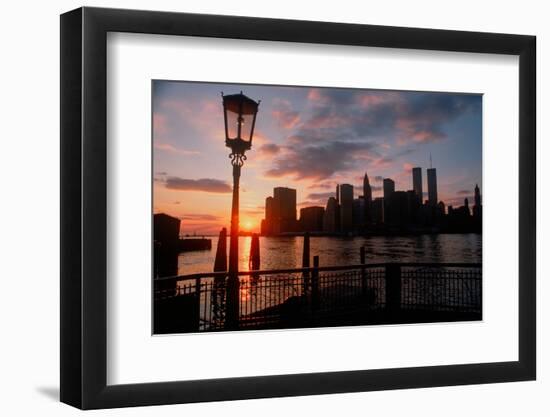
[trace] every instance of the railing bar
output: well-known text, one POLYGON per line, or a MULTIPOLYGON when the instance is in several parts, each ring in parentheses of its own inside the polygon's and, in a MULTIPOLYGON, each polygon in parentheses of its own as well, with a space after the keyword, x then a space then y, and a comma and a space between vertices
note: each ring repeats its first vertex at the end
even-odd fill
MULTIPOLYGON (((403 267, 422 267, 445 268, 482 268, 481 263, 440 263, 396 263, 403 267)), ((190 279, 213 277, 227 277, 228 273, 224 271, 221 272, 199 273, 176 276, 154 278, 155 282, 164 281, 182 281, 190 279)), ((261 270, 241 271, 237 272, 239 276, 248 276, 252 274, 261 274, 265 275, 272 274, 280 274, 297 273, 310 272, 314 269, 311 267, 307 268, 301 268, 270 270, 261 270)), ((329 271, 354 270, 359 270, 364 267, 370 269, 383 267, 389 264, 396 264, 395 263, 377 263, 361 265, 362 264, 350 265, 326 266, 318 268, 319 272, 329 271)))

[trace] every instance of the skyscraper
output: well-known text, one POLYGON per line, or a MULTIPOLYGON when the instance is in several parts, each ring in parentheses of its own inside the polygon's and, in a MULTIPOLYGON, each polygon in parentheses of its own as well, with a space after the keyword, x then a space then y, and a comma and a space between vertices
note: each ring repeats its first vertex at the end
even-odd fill
POLYGON ((353 230, 360 230, 364 227, 365 223, 365 200, 363 195, 353 200, 352 218, 353 226, 353 230))
POLYGON ((475 189, 474 201, 473 212, 474 217, 478 218, 479 220, 481 217, 482 212, 481 209, 481 199, 480 190, 478 186, 478 184, 476 184, 475 189))
POLYGON ((338 198, 340 205, 340 225, 341 231, 346 232, 351 231, 353 226, 353 194, 354 190, 352 184, 341 184, 339 187, 339 198, 338 198))
POLYGON ((372 204, 372 220, 374 224, 380 224, 384 223, 385 219, 384 214, 384 199, 380 197, 376 198, 375 198, 372 204))
POLYGON ((384 178, 383 181, 383 196, 386 203, 389 202, 391 196, 395 191, 395 184, 393 180, 389 178, 384 178))
POLYGON ((366 172, 363 181, 363 187, 364 209, 364 222, 368 224, 372 221, 372 190, 369 181, 368 175, 366 172))
POLYGON ((390 207, 392 200, 392 196, 395 191, 395 184, 393 180, 389 178, 383 178, 383 188, 384 210, 384 223, 389 223, 391 216, 391 212, 390 207))
POLYGON ((270 235, 274 233, 273 227, 274 219, 274 198, 270 196, 265 199, 265 216, 262 222, 262 226, 261 233, 264 235, 270 235))
POLYGON ((372 190, 370 185, 369 178, 367 173, 365 173, 363 181, 363 195, 366 203, 367 202, 372 202, 372 190))
POLYGON ((436 206, 438 202, 437 187, 436 169, 434 168, 427 169, 428 192, 428 201, 430 206, 436 206))
POLYGON ((302 208, 300 210, 300 217, 299 224, 300 222, 301 231, 308 232, 318 232, 323 231, 323 224, 325 209, 324 207, 314 206, 302 208))
POLYGON ((294 189, 283 187, 274 187, 273 206, 274 210, 273 211, 275 216, 273 229, 276 233, 278 228, 278 233, 296 231, 297 222, 296 217, 296 190, 294 189))
POLYGON ((403 226, 409 222, 408 197, 407 192, 403 191, 394 191, 391 195, 388 207, 387 217, 385 221, 386 224, 390 224, 392 226, 403 226))
POLYGON ((413 183, 413 189, 418 198, 421 204, 423 201, 423 195, 422 174, 422 168, 420 167, 415 167, 412 169, 413 183))
POLYGON ((323 231, 329 233, 335 233, 337 230, 337 213, 338 215, 337 205, 338 205, 336 200, 334 197, 330 197, 327 202, 327 203, 323 220, 323 231))

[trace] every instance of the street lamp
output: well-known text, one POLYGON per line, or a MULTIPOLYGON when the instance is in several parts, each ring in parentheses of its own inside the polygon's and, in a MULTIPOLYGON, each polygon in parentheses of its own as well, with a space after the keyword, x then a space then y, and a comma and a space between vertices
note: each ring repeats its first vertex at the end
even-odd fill
POLYGON ((240 94, 222 95, 224 113, 225 135, 225 143, 231 150, 230 158, 233 169, 233 186, 229 259, 229 273, 227 285, 227 299, 225 324, 227 328, 232 329, 238 328, 239 308, 238 249, 239 223, 239 184, 242 165, 246 159, 245 152, 251 149, 256 117, 260 101, 256 102, 244 95, 241 90, 240 94))

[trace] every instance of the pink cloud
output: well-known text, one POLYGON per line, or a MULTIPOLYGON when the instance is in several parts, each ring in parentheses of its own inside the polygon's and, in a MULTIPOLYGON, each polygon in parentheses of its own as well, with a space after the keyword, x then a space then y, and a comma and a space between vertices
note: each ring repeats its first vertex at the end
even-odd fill
POLYGON ((181 155, 197 155, 201 153, 198 151, 189 150, 181 148, 178 148, 170 144, 164 143, 155 143, 153 148, 160 150, 169 152, 181 155))
POLYGON ((400 95, 395 92, 369 92, 359 96, 357 100, 359 104, 363 107, 367 107, 376 106, 387 103, 398 103, 400 99, 400 95))
POLYGON ((395 125, 399 132, 397 143, 400 145, 405 145, 411 141, 417 143, 431 143, 440 141, 448 137, 447 136, 437 125, 442 117, 439 115, 434 115, 428 112, 424 115, 418 114, 411 116, 406 111, 398 117, 395 125))
POLYGON ((158 137, 167 133, 168 133, 167 119, 166 116, 158 113, 154 113, 153 116, 153 133, 155 137, 158 137))
POLYGON ((181 118, 185 123, 199 131, 207 133, 205 137, 216 138, 223 138, 225 134, 223 124, 223 110, 221 100, 208 99, 198 100, 183 100, 167 99, 159 103, 157 112, 161 112, 163 116, 169 120, 176 118, 181 118))
POLYGON ((307 96, 308 100, 316 102, 320 101, 324 98, 323 97, 321 93, 318 89, 312 88, 314 89, 310 89, 307 96))
POLYGON ((286 129, 291 129, 295 127, 300 121, 300 115, 298 111, 293 110, 292 104, 287 100, 279 99, 274 99, 274 108, 272 111, 272 116, 276 119, 280 126, 286 129))

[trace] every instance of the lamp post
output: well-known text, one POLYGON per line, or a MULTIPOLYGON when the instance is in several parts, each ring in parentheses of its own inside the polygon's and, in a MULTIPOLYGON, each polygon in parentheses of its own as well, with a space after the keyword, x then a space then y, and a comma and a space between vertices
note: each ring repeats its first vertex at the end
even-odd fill
POLYGON ((227 284, 227 291, 225 325, 226 329, 237 329, 239 322, 239 293, 238 260, 239 214, 239 187, 241 168, 246 158, 245 152, 251 149, 257 112, 260 103, 253 100, 244 95, 241 90, 240 94, 222 95, 224 113, 225 135, 225 145, 231 149, 230 157, 233 168, 233 189, 232 202, 228 277, 227 284))

